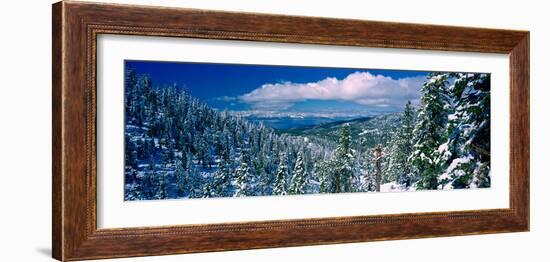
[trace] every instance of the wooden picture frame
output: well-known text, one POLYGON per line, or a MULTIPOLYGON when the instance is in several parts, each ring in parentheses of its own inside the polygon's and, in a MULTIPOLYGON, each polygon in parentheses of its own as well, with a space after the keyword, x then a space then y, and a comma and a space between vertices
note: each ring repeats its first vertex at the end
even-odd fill
POLYGON ((491 29, 304 17, 211 11, 188 9, 104 4, 63 1, 53 5, 52 88, 52 151, 53 257, 61 261, 246 249, 433 237, 529 231, 529 32, 491 29), (508 54, 510 59, 510 207, 505 209, 324 218, 238 223, 111 229, 97 229, 96 192, 96 43, 98 34, 138 35, 333 45, 493 53, 508 54))

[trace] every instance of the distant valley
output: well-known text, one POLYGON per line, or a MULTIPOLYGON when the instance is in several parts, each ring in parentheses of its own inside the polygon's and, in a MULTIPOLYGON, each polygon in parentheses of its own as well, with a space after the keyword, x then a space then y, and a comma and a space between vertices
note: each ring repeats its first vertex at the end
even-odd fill
POLYGON ((333 142, 338 142, 341 127, 345 124, 349 124, 351 137, 356 142, 351 146, 357 149, 364 147, 372 148, 379 144, 385 145, 389 141, 399 124, 401 113, 394 113, 375 116, 362 117, 351 119, 329 119, 325 118, 325 123, 319 118, 318 123, 307 125, 306 123, 289 128, 276 128, 276 133, 289 135, 306 137, 314 139, 321 139, 333 142))

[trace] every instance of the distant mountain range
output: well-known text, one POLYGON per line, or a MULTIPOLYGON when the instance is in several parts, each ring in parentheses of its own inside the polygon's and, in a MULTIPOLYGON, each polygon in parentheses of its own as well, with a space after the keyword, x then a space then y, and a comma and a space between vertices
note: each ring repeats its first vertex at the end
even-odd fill
MULTIPOLYGON (((350 127, 351 137, 354 142, 354 148, 367 147, 371 148, 379 144, 387 144, 398 127, 401 115, 400 113, 394 113, 382 115, 362 117, 350 119, 329 119, 325 118, 311 119, 289 128, 282 128, 276 129, 276 133, 287 134, 295 136, 299 136, 322 139, 334 142, 338 142, 341 126, 347 123, 350 127), (307 123, 318 121, 312 124, 307 123)), ((280 121, 280 125, 283 126, 285 122, 293 122, 293 119, 285 118, 279 118, 275 121, 280 121)), ((271 121, 271 119, 261 121, 271 121)))
POLYGON ((309 128, 324 124, 328 124, 336 122, 349 121, 353 119, 353 117, 330 117, 308 116, 249 116, 245 119, 256 123, 263 122, 267 126, 272 128, 276 130, 285 130, 297 128, 309 128))

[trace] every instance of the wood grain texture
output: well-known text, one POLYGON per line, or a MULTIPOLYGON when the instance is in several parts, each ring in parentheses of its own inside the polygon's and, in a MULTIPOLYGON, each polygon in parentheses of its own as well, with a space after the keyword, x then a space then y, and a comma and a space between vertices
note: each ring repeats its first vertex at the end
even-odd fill
POLYGON ((62 229, 63 218, 61 210, 63 201, 62 198, 63 192, 62 188, 61 153, 62 129, 61 124, 62 120, 61 113, 61 99, 62 101, 61 92, 62 86, 61 82, 62 68, 62 42, 63 44, 61 29, 62 28, 61 5, 53 5, 52 12, 52 91, 52 175, 52 247, 52 256, 57 258, 62 256, 62 229))
POLYGON ((399 239, 523 231, 529 230, 529 32, 518 31, 350 20, 224 12, 184 9, 73 2, 61 2, 53 5, 52 86, 53 221, 53 257, 62 261, 75 260, 213 251, 399 239), (97 229, 96 220, 96 43, 98 34, 119 34, 276 42, 432 50, 502 53, 510 55, 511 119, 510 208, 488 210, 328 218, 160 227, 110 229, 97 229))
POLYGON ((510 149, 510 180, 510 206, 516 213, 516 217, 520 218, 527 228, 529 228, 530 196, 529 160, 530 158, 529 148, 530 142, 530 127, 529 98, 530 92, 529 88, 530 82, 530 59, 529 55, 530 45, 529 33, 526 33, 524 38, 519 42, 510 53, 510 113, 510 134, 511 138, 510 149))

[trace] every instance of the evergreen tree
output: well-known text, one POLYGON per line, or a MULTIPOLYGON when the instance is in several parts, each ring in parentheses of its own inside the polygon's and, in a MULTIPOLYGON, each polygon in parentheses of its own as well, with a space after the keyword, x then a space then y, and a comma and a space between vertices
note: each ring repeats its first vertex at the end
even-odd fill
POLYGON ((242 150, 241 154, 239 167, 235 170, 236 174, 237 189, 234 196, 240 197, 243 196, 251 195, 251 189, 250 180, 251 178, 250 169, 247 163, 246 155, 245 154, 242 150))
POLYGON ((216 196, 229 196, 228 194, 230 185, 231 175, 230 173, 228 164, 223 160, 219 163, 219 166, 214 175, 214 189, 213 189, 216 196))
POLYGON ((126 133, 125 138, 125 166, 126 166, 132 170, 133 170, 137 169, 138 159, 138 149, 135 141, 133 141, 126 133))
POLYGON ((349 124, 344 124, 341 129, 340 132, 339 144, 335 152, 335 159, 333 160, 334 182, 335 183, 334 190, 335 193, 344 192, 353 192, 357 189, 356 184, 354 159, 353 152, 351 149, 351 140, 350 129, 349 124))
POLYGON ((177 195, 182 198, 187 190, 188 184, 187 164, 187 161, 182 160, 186 159, 185 154, 182 154, 182 158, 181 159, 176 165, 176 169, 174 173, 176 184, 178 190, 178 194, 177 195))
POLYGON ((266 170, 265 157, 263 151, 264 150, 260 150, 256 161, 255 164, 255 174, 259 181, 259 189, 261 194, 267 194, 268 190, 271 185, 270 177, 267 175, 266 170))
POLYGON ((298 152, 296 163, 293 171, 293 175, 291 181, 290 195, 291 194, 304 194, 305 190, 307 176, 305 168, 305 164, 303 158, 301 150, 300 152, 298 152))
POLYGON ((414 165, 419 175, 420 180, 417 186, 420 189, 438 189, 438 176, 442 169, 442 164, 438 160, 439 154, 437 150, 440 144, 447 139, 446 127, 450 108, 450 100, 447 89, 449 73, 431 73, 421 89, 421 104, 418 115, 418 119, 414 130, 415 138, 414 150, 410 160, 414 165))
POLYGON ((184 179, 186 183, 186 187, 185 187, 188 192, 188 198, 199 198, 203 196, 201 190, 203 189, 204 179, 203 174, 195 164, 196 160, 194 160, 193 154, 189 151, 181 154, 186 154, 186 158, 187 166, 184 168, 185 170, 184 174, 186 175, 184 179))
POLYGON ((369 150, 363 152, 361 158, 360 165, 361 169, 360 186, 360 191, 367 192, 376 190, 375 179, 376 166, 375 165, 375 157, 374 153, 369 150))
POLYGON ((388 166, 388 170, 385 172, 392 178, 386 182, 395 181, 405 186, 409 187, 414 181, 412 165, 409 161, 409 157, 413 152, 414 126, 414 120, 415 116, 414 109, 410 101, 408 101, 405 107, 400 123, 400 125, 395 136, 394 136, 392 152, 387 155, 390 155, 388 166))
POLYGON ((488 187, 490 183, 490 179, 489 174, 490 168, 490 77, 486 74, 454 73, 450 75, 456 79, 455 83, 449 88, 455 103, 455 109, 453 113, 449 115, 448 132, 448 140, 443 144, 439 148, 440 157, 439 161, 445 164, 447 168, 439 178, 439 182, 446 188, 455 188, 488 187))
POLYGON ((286 195, 286 177, 287 173, 286 158, 284 153, 281 153, 279 159, 279 165, 277 171, 275 182, 273 189, 273 195, 286 195))
POLYGON ((157 185, 157 190, 156 197, 159 199, 163 199, 167 198, 167 195, 165 183, 165 174, 164 172, 160 172, 157 174, 158 178, 157 185))
POLYGON ((335 192, 335 185, 334 180, 333 182, 334 177, 331 165, 331 161, 327 160, 328 161, 321 161, 317 164, 316 169, 316 173, 319 179, 320 186, 319 188, 319 192, 322 193, 330 193, 335 192))
POLYGON ((200 164, 202 164, 203 167, 207 167, 208 147, 207 141, 205 136, 204 133, 201 137, 200 136, 199 143, 196 148, 198 153, 197 156, 197 158, 200 164))
POLYGON ((152 199, 154 197, 153 186, 155 184, 156 168, 156 164, 155 164, 153 155, 152 155, 149 160, 148 167, 146 174, 144 189, 146 198, 148 199, 152 199))
POLYGON ((215 193, 215 192, 211 183, 207 182, 206 182, 202 190, 203 193, 202 198, 209 198, 217 196, 215 193))

